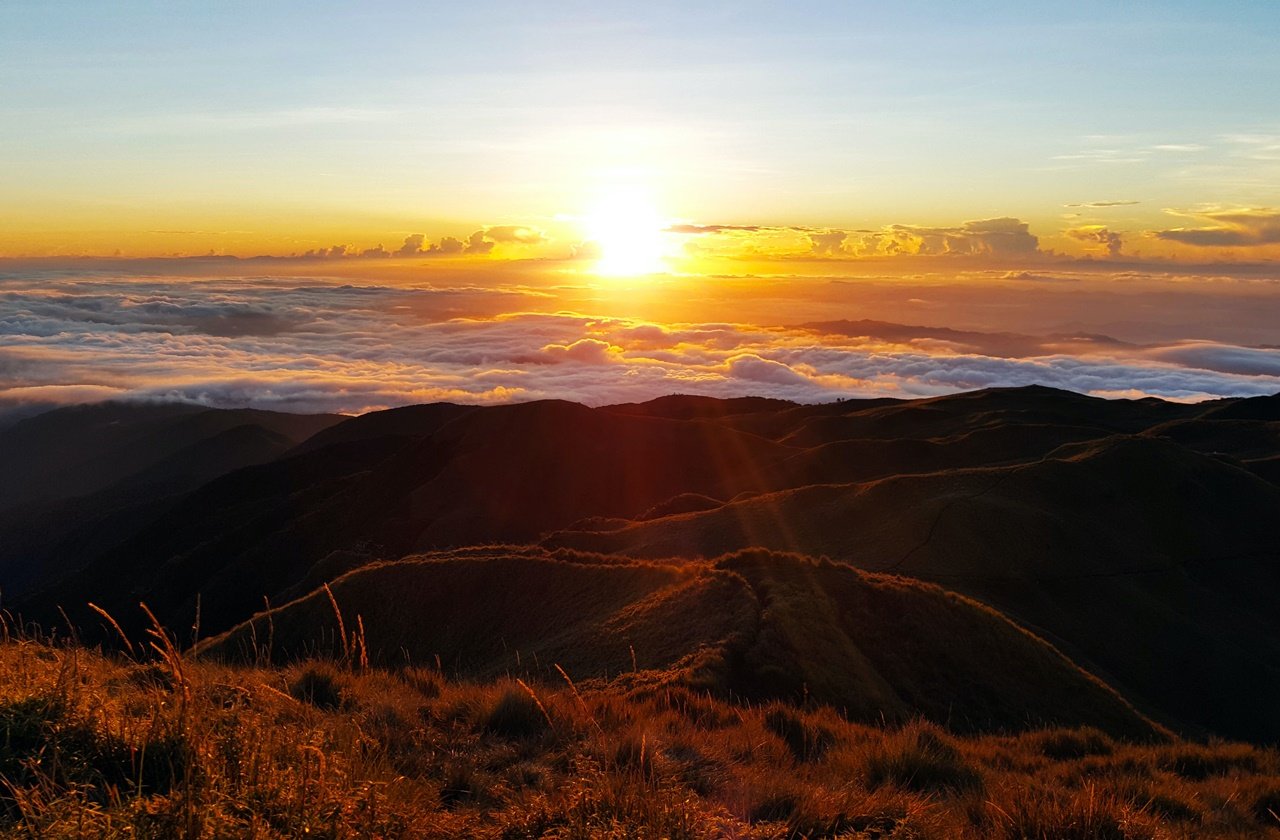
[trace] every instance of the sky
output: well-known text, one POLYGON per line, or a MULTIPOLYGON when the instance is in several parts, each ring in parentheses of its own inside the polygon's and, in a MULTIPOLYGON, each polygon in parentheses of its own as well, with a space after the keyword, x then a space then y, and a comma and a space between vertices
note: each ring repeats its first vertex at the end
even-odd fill
POLYGON ((1108 255, 1098 227, 1121 234, 1130 253, 1212 259, 1276 258, 1280 172, 1280 7, 1273 2, 881 3, 491 3, 91 2, 7 0, 0 9, 0 152, 6 162, 0 194, 0 254, 288 254, 337 245, 398 248, 406 235, 462 237, 483 226, 526 225, 555 233, 561 251, 588 234, 571 223, 617 190, 642 190, 664 219, 687 223, 875 230, 894 225, 952 229, 970 220, 1017 218, 1056 252, 1108 255), (1206 233, 1159 238, 1182 229, 1206 233))
POLYGON ((5 0, 0 18, 0 412, 115 396, 352 412, 431 399, 494 401, 560 396, 596 404, 673 392, 761 393, 808 401, 865 395, 911 396, 1035 381, 1097 394, 1191 399, 1280 392, 1280 49, 1280 5, 1273 2, 879 3, 348 3, 5 0))

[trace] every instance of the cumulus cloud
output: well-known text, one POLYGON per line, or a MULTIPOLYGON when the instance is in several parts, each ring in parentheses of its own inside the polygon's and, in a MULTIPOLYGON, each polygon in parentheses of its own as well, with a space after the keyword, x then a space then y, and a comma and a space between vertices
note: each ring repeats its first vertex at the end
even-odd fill
MULTIPOLYGON (((1013 257, 1032 257, 1039 254, 1039 239, 1030 233, 1028 224, 1011 216, 969 221, 955 227, 931 227, 904 225, 894 225, 875 231, 852 232, 839 247, 841 252, 855 256, 897 256, 902 255, 931 256, 960 255, 1004 258, 1013 257)), ((828 239, 816 244, 830 249, 832 240, 828 239)))
POLYGON ((812 252, 817 255, 828 256, 837 256, 847 253, 844 243, 848 237, 847 232, 837 230, 835 231, 814 232, 807 234, 812 246, 812 252))
POLYGON ((512 243, 526 245, 538 244, 548 240, 544 232, 536 228, 520 225, 503 225, 501 226, 490 226, 484 229, 484 236, 496 243, 512 243))
POLYGON ((495 246, 495 242, 486 239, 486 232, 481 230, 473 233, 468 239, 463 252, 470 254, 487 254, 491 252, 495 246))
POLYGON ((993 219, 965 222, 958 233, 945 232, 947 250, 962 253, 985 253, 997 255, 1018 255, 1023 256, 1035 254, 1039 251, 1038 238, 1029 232, 1028 224, 1010 216, 993 219))
POLYGON ((327 248, 313 249, 307 251, 301 255, 303 259, 339 259, 348 256, 350 246, 346 245, 334 245, 327 248))
POLYGON ((432 254, 451 255, 463 253, 466 247, 465 243, 455 237, 449 236, 445 236, 437 243, 431 245, 426 253, 432 254))
POLYGON ((621 349, 605 341, 592 338, 583 338, 568 344, 548 344, 541 348, 540 354, 551 362, 573 361, 591 365, 608 364, 621 349))
POLYGON ((788 385, 802 385, 810 383, 808 378, 785 363, 748 353, 734 356, 727 361, 727 368, 730 377, 755 382, 788 385))
POLYGON ((468 255, 489 255, 497 244, 524 245, 537 245, 549 241, 544 232, 535 227, 524 225, 496 225, 476 230, 464 240, 453 236, 444 236, 433 243, 422 233, 415 233, 405 236, 400 247, 393 251, 386 249, 382 244, 364 249, 355 249, 345 244, 309 250, 298 256, 302 259, 330 260, 335 259, 373 259, 468 255))
POLYGON ((1117 257, 1121 255, 1123 244, 1123 238, 1121 234, 1110 230, 1104 225, 1089 225, 1066 230, 1064 234, 1078 241, 1102 246, 1108 257, 1117 257))
MULTIPOLYGON (((711 239, 722 237, 730 246, 755 257, 842 259, 865 257, 904 256, 948 256, 963 255, 1002 258, 1025 258, 1040 255, 1039 240, 1020 219, 1008 217, 966 221, 954 227, 936 227, 896 224, 873 230, 849 230, 807 227, 709 224, 680 224, 666 228, 667 232, 711 239), (800 252, 788 246, 798 240, 806 247, 800 252)), ((713 250, 702 246, 696 250, 713 250)))
POLYGON ((1280 244, 1280 210, 1269 208, 1239 208, 1174 213, 1197 219, 1203 224, 1199 227, 1191 228, 1184 227, 1155 231, 1154 235, 1161 239, 1201 247, 1243 246, 1247 247, 1280 244))
POLYGON ((415 256, 423 253, 423 248, 425 237, 423 234, 412 234, 405 238, 402 246, 395 252, 395 256, 400 257, 406 257, 415 256))
POLYGON ((465 254, 480 255, 488 254, 493 250, 495 243, 486 239, 485 231, 479 230, 474 232, 464 241, 452 236, 442 237, 438 242, 431 244, 424 250, 419 250, 418 255, 427 256, 452 256, 465 254))
POLYGON ((391 257, 404 258, 424 256, 447 256, 463 254, 486 254, 493 249, 493 242, 485 242, 485 231, 476 231, 466 241, 450 236, 443 237, 437 242, 428 242, 424 234, 412 234, 404 238, 403 243, 395 252, 387 252, 381 246, 361 252, 359 256, 369 258, 391 257))

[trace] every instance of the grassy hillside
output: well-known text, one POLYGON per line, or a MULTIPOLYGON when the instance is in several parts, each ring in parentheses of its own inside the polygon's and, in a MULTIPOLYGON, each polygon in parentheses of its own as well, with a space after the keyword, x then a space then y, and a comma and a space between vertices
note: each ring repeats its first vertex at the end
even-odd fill
POLYGON ((931 580, 993 606, 1054 643, 1086 667, 1178 725, 1193 725, 1238 737, 1276 740, 1280 730, 1274 711, 1280 700, 1280 624, 1271 594, 1280 589, 1280 536, 1273 524, 1280 513, 1280 490, 1237 466, 1153 436, 1114 436, 1060 447, 1047 458, 1019 465, 905 475, 854 484, 812 485, 786 491, 742 497, 720 507, 632 523, 606 531, 559 532, 546 538, 544 545, 644 557, 710 557, 752 545, 822 555, 858 566, 931 580))
MULTIPOLYGON (((930 399, 852 401, 819 405, 672 396, 642 404, 594 408, 560 401, 494 406, 420 405, 336 421, 220 412, 142 413, 122 431, 112 419, 122 408, 51 413, 37 435, 43 448, 92 465, 100 455, 128 475, 103 491, 0 514, 0 584, 7 606, 46 625, 75 623, 90 641, 110 640, 86 602, 102 604, 133 634, 146 628, 135 605, 144 599, 168 626, 191 627, 198 616, 206 636, 238 626, 269 604, 289 603, 360 566, 422 554, 513 543, 661 561, 697 562, 689 577, 637 589, 638 573, 614 594, 593 583, 579 601, 558 600, 558 588, 490 571, 483 586, 468 583, 476 564, 441 582, 399 581, 391 571, 363 597, 373 606, 444 616, 488 643, 535 653, 584 638, 582 660, 612 674, 630 655, 581 602, 649 640, 635 652, 670 662, 703 650, 718 651, 737 691, 752 691, 774 655, 749 656, 745 641, 782 613, 762 605, 772 591, 810 598, 823 626, 800 632, 793 647, 829 642, 860 680, 857 691, 805 671, 803 657, 786 656, 788 691, 833 691, 828 700, 856 707, 850 696, 888 698, 892 713, 941 715, 927 690, 885 692, 876 680, 905 678, 875 660, 878 630, 843 605, 862 597, 824 572, 818 585, 775 582, 701 561, 755 547, 827 557, 838 563, 930 581, 999 611, 1161 723, 1185 734, 1280 741, 1280 625, 1272 595, 1280 586, 1280 486, 1276 482, 1280 430, 1275 397, 1184 405, 1152 400, 1105 400, 1039 387, 987 390, 930 399), (558 607, 544 638, 513 625, 492 640, 450 593, 498 592, 493 578, 558 607), (153 438, 167 453, 153 470, 144 427, 170 430, 153 438)), ((490 650, 429 628, 426 642, 412 629, 386 642, 388 652, 420 644, 506 667, 490 650)), ((974 695, 958 720, 1006 719, 1014 706, 974 695)), ((72 486, 99 474, 60 462, 72 486)), ((971 666, 955 650, 935 668, 971 666)), ((892 590, 861 580, 886 603, 892 590)))
MULTIPOLYGON (((1156 433, 1207 411, 1203 424, 1221 431, 1185 436, 1188 449, 1204 443, 1267 471, 1257 452, 1268 421, 1256 419, 1247 431, 1233 419, 1231 400, 1205 408, 1144 400, 1104 400, 1043 388, 1020 387, 914 401, 877 400, 802 406, 770 400, 667 397, 647 403, 594 409, 557 401, 477 408, 444 404, 396 409, 343 420, 306 420, 320 431, 261 466, 260 442, 228 440, 223 477, 205 465, 206 483, 190 496, 174 496, 163 508, 144 510, 56 547, 59 560, 85 569, 74 580, 59 581, 55 562, 31 584, 43 589, 22 606, 46 620, 86 599, 85 592, 110 605, 128 610, 141 593, 172 624, 193 619, 195 595, 204 593, 206 624, 223 629, 243 619, 266 596, 277 598, 298 583, 312 565, 334 551, 365 545, 388 559, 423 550, 497 542, 527 542, 590 518, 638 519, 680 497, 702 496, 714 500, 839 483, 1033 462, 1066 443, 1103 439, 1118 432, 1156 433)), ((125 447, 86 419, 72 423, 50 412, 40 440, 64 453, 95 453, 144 468, 154 452, 137 450, 134 433, 125 447)), ((0 543, 0 571, 32 568, 19 542, 0 543)), ((9 535, 46 533, 45 519, 15 521, 9 535)), ((201 414, 165 421, 180 430, 213 422, 201 414)), ((827 539, 856 539, 839 521, 831 521, 827 539)), ((190 459, 205 464, 215 450, 207 445, 190 459)), ((1252 416, 1267 412, 1248 407, 1236 409, 1252 416)), ((70 467, 62 473, 90 475, 70 467)))
POLYGON ((231 667, 183 658, 160 644, 168 657, 144 662, 104 656, 81 647, 5 639, 0 650, 0 833, 11 837, 66 838, 520 838, 910 838, 917 840, 996 838, 1120 838, 1280 838, 1280 754, 1240 744, 1130 743, 1091 729, 1032 730, 1015 735, 962 736, 920 721, 892 726, 855 725, 821 704, 732 703, 675 686, 575 683, 568 679, 463 681, 442 676, 432 663, 380 671, 349 661, 231 667))
POLYGON ((725 697, 826 703, 859 721, 903 721, 922 716, 962 731, 1018 730, 1041 725, 1087 725, 1130 737, 1159 738, 1160 732, 1106 686, 1080 670, 1053 648, 987 608, 934 586, 784 554, 745 552, 710 563, 645 564, 604 557, 493 549, 464 551, 363 567, 302 598, 260 615, 196 648, 201 655, 231 660, 296 659, 318 652, 348 654, 354 646, 373 664, 438 661, 446 672, 484 679, 506 674, 535 678, 554 676, 554 664, 583 679, 693 688, 725 697))

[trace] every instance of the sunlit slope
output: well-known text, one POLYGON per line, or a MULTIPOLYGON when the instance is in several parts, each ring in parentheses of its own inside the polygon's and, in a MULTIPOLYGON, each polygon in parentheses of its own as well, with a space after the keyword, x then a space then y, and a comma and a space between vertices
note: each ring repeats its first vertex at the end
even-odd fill
POLYGON ((597 409, 554 401, 482 408, 441 405, 409 407, 352 418, 326 429, 273 462, 234 472, 168 504, 162 519, 130 521, 131 532, 76 552, 77 578, 56 586, 47 578, 39 612, 59 603, 74 609, 82 591, 91 591, 108 605, 129 605, 142 596, 176 624, 192 620, 196 592, 204 592, 204 619, 213 630, 223 629, 259 605, 263 596, 278 598, 332 552, 359 548, 371 556, 395 557, 416 551, 491 541, 529 541, 589 518, 630 520, 688 493, 723 502, 741 494, 993 463, 1017 463, 1095 433, 1090 426, 1073 423, 1018 425, 1006 415, 1020 404, 1061 403, 1078 413, 1086 409, 1142 417, 1184 410, 1167 404, 1112 403, 1043 389, 991 391, 925 401, 915 409, 937 420, 929 430, 940 438, 827 439, 803 446, 786 443, 811 421, 836 418, 853 434, 883 434, 895 424, 880 417, 881 411, 904 411, 917 403, 875 401, 801 407, 775 401, 670 397, 639 405, 597 409))
POLYGON ((748 434, 706 423, 614 415, 572 403, 549 401, 473 410, 437 427, 432 419, 424 435, 353 435, 316 450, 303 450, 272 463, 239 471, 206 485, 123 544, 106 552, 82 574, 49 589, 38 600, 48 610, 55 602, 75 607, 81 592, 94 592, 104 606, 132 608, 140 597, 152 602, 169 621, 187 624, 194 618, 194 598, 201 592, 206 627, 223 630, 300 580, 313 565, 335 551, 365 545, 381 557, 398 557, 418 550, 491 542, 527 542, 586 517, 631 517, 687 490, 723 499, 742 491, 767 489, 766 469, 795 453, 791 448, 748 434))
POLYGON ((294 658, 341 648, 336 602, 354 657, 366 650, 373 663, 438 662, 449 671, 483 678, 509 674, 555 675, 557 664, 577 680, 620 678, 626 685, 682 684, 724 695, 826 702, 861 720, 904 720, 920 714, 960 730, 1020 729, 1047 724, 1091 725, 1129 736, 1152 736, 1156 730, 1113 692, 1042 641, 987 608, 936 587, 789 555, 753 552, 726 557, 713 564, 657 565, 597 557, 555 558, 531 552, 493 550, 430 556, 366 567, 296 601, 256 617, 200 648, 205 655, 237 659, 294 658))
POLYGON ((813 486, 741 499, 718 508, 638 523, 608 533, 556 533, 547 544, 641 556, 712 556, 753 544, 828 556, 866 568, 934 580, 991 604, 1061 644, 1066 651, 1156 708, 1166 708, 1178 719, 1240 735, 1280 737, 1272 710, 1280 699, 1280 627, 1273 596, 1280 586, 1280 490, 1239 467, 1156 438, 1123 436, 1064 447, 1045 460, 1017 466, 901 476, 863 484, 813 486))

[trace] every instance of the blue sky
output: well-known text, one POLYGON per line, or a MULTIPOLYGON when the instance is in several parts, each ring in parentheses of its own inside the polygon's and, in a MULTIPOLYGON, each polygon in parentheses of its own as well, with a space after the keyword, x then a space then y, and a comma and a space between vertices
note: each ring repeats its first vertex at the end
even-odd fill
POLYGON ((1166 210, 1271 207, 1279 177, 1280 3, 732 3, 376 4, 123 2, 9 2, 0 9, 0 152, 9 163, 0 196, 1 250, 37 252, 77 233, 146 250, 144 231, 166 226, 288 248, 306 234, 415 230, 546 220, 578 212, 601 183, 644 181, 670 217, 711 222, 858 226, 956 223, 967 218, 1020 217, 1045 235, 1077 223, 1145 230, 1183 224, 1166 210), (1065 203, 1140 201, 1063 220, 1065 203))

